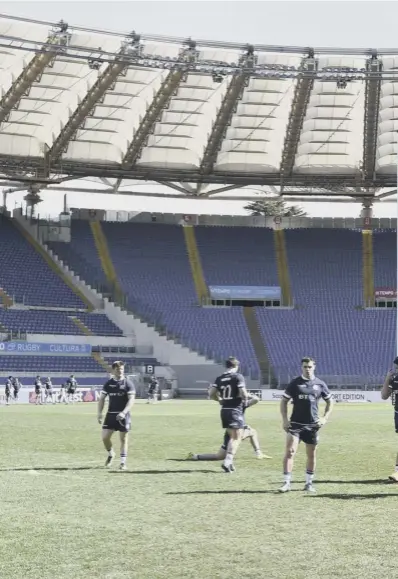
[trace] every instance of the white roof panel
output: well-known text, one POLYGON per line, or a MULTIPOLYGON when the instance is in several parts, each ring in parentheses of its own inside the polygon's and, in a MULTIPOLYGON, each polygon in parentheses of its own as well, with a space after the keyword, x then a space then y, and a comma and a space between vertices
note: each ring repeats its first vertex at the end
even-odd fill
MULTIPOLYGON (((309 100, 297 150, 294 171, 298 173, 318 173, 322 171, 327 171, 339 173, 359 173, 363 154, 363 121, 365 113, 365 97, 364 86, 359 83, 350 83, 339 89, 335 83, 319 83, 315 80, 314 89, 309 100)), ((342 62, 348 62, 339 58, 323 59, 322 65, 329 67, 343 66, 342 62)), ((355 64, 364 66, 363 60, 355 64)), ((353 62, 349 60, 349 66, 354 66, 353 62)))
MULTIPOLYGON (((396 150, 398 140, 397 136, 398 124, 398 77, 397 82, 391 81, 382 82, 381 87, 381 95, 379 109, 379 116, 378 135, 376 153, 376 169, 382 173, 392 175, 396 174, 397 168, 396 150)), ((398 57, 392 58, 383 58, 383 66, 388 69, 398 69, 398 57)))
POLYGON ((272 87, 272 81, 251 83, 246 88, 231 120, 231 124, 226 133, 226 137, 217 159, 216 170, 243 172, 241 171, 277 172, 280 166, 285 135, 288 122, 290 109, 294 93, 294 83, 290 79, 283 82, 277 81, 272 87), (239 141, 237 137, 236 129, 245 131, 246 136, 239 141), (247 142, 255 132, 257 140, 254 145, 247 142), (258 104, 252 104, 254 100, 258 104))

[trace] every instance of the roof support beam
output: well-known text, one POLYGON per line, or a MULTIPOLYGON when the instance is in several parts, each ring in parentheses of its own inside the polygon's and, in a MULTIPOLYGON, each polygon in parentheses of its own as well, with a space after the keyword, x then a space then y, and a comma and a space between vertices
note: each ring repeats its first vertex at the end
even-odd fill
POLYGON ((378 127, 381 81, 382 61, 377 58, 376 52, 367 62, 367 71, 374 74, 366 76, 365 93, 364 133, 363 140, 363 174, 365 181, 372 181, 374 177, 376 158, 377 139, 378 127))
POLYGON ((158 120, 162 112, 169 104, 172 97, 185 77, 189 68, 189 63, 193 63, 197 58, 196 46, 194 42, 188 40, 188 46, 181 51, 180 56, 186 63, 185 67, 181 66, 177 69, 172 69, 162 83, 158 91, 154 97, 125 154, 122 164, 122 168, 133 168, 140 157, 149 136, 158 120))
POLYGON ((204 153, 200 168, 201 173, 208 175, 212 172, 227 129, 231 122, 232 116, 236 112, 237 102, 242 98, 244 90, 248 85, 250 77, 255 61, 254 50, 252 46, 248 46, 246 51, 241 57, 239 63, 244 72, 240 74, 238 73, 233 75, 218 113, 204 153))
POLYGON ((182 186, 175 183, 169 182, 165 182, 159 181, 158 183, 163 186, 169 188, 173 189, 180 192, 181 193, 186 196, 191 196, 192 194, 188 189, 182 186))
POLYGON ((374 196, 374 200, 379 200, 387 198, 397 194, 397 189, 392 190, 388 191, 387 191, 380 194, 381 195, 374 196))
POLYGON ((228 185, 226 186, 208 191, 200 197, 204 197, 208 198, 208 197, 232 190, 237 190, 245 187, 245 185, 228 185))
POLYGON ((65 51, 69 41, 70 36, 67 32, 68 25, 61 21, 55 30, 51 34, 41 52, 36 53, 32 59, 2 98, 0 102, 0 126, 3 122, 7 121, 12 110, 16 108, 22 98, 27 92, 35 81, 41 76, 45 68, 55 59, 56 55, 65 51))
POLYGON ((307 58, 303 59, 300 68, 303 74, 298 76, 287 128, 284 145, 280 170, 282 186, 284 178, 292 174, 301 132, 316 74, 317 66, 317 62, 311 53, 307 58))
MULTIPOLYGON (((52 173, 56 178, 60 175, 67 175, 71 178, 103 177, 107 178, 146 181, 168 181, 191 184, 198 182, 222 186, 232 184, 248 186, 281 186, 281 173, 268 173, 248 171, 240 173, 216 172, 208 176, 201 175, 197 170, 187 170, 137 166, 131 170, 123 168, 119 165, 110 165, 105 163, 63 159, 61 164, 59 160, 52 168, 52 173)), ((363 185, 365 190, 369 190, 369 185, 358 181, 358 176, 354 174, 306 174, 294 173, 291 177, 284 180, 284 186, 294 187, 331 189, 337 191, 351 189, 355 192, 357 187, 363 185)), ((0 154, 0 173, 4 173, 9 181, 21 181, 20 173, 21 163, 21 156, 5 155, 0 154)), ((24 169, 32 175, 35 182, 50 182, 52 181, 43 177, 43 157, 26 157, 23 161, 24 169)), ((396 187, 396 173, 377 174, 370 190, 396 187)))

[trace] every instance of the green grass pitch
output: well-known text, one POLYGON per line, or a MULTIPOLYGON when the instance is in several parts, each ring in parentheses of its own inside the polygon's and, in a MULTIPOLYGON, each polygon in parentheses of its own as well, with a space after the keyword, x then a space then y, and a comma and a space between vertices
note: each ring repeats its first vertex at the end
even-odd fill
POLYGON ((34 407, 19 405, 0 409, 0 486, 1 490, 0 577, 4 579, 316 579, 392 578, 396 576, 395 529, 398 500, 398 485, 386 484, 387 476, 392 472, 398 443, 393 427, 393 410, 389 404, 336 405, 330 422, 322 431, 316 480, 317 496, 307 496, 302 491, 304 476, 304 449, 300 447, 294 474, 293 492, 281 496, 274 492, 281 483, 281 463, 284 441, 277 404, 262 403, 247 411, 248 422, 258 430, 263 450, 274 457, 268 461, 257 461, 248 442, 243 442, 236 461, 237 471, 234 475, 222 474, 219 463, 179 462, 190 451, 212 452, 218 449, 222 436, 217 405, 211 402, 170 401, 156 405, 135 404, 127 472, 108 471, 102 467, 106 457, 101 444, 95 405, 34 407))

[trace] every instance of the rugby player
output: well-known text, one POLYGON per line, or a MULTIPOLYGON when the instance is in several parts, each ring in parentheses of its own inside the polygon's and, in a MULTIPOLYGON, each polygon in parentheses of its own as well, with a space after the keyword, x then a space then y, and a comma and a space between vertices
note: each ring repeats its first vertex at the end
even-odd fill
POLYGON ((10 404, 11 396, 12 382, 13 378, 12 376, 9 376, 5 383, 5 397, 6 405, 8 405, 10 404))
POLYGON ((67 403, 72 402, 73 404, 74 400, 74 396, 76 392, 78 385, 78 384, 74 376, 75 375, 71 375, 66 382, 67 393, 68 397, 67 398, 67 403))
POLYGON ((42 386, 41 377, 39 376, 37 376, 34 384, 35 390, 36 399, 35 404, 38 405, 38 404, 42 405, 42 386))
POLYGON ((127 457, 128 445, 128 435, 131 425, 131 418, 130 411, 134 403, 135 397, 135 389, 134 385, 124 374, 124 361, 116 361, 112 364, 113 376, 105 384, 100 395, 98 403, 98 422, 102 425, 102 416, 105 400, 109 396, 109 402, 108 409, 102 427, 102 438, 104 446, 108 453, 105 465, 108 469, 111 465, 115 455, 112 444, 112 436, 115 431, 120 432, 120 470, 125 470, 127 457))
MULTIPOLYGON (((398 433, 398 356, 393 360, 394 368, 387 373, 386 378, 381 391, 381 398, 386 401, 391 395, 392 403, 394 410, 394 420, 395 432, 398 433)), ((389 480, 394 482, 398 482, 398 455, 397 453, 395 464, 395 471, 389 476, 389 480)))
POLYGON ((64 383, 61 383, 60 388, 58 394, 58 402, 60 403, 64 402, 66 405, 68 402, 66 392, 66 388, 64 383))
MULTIPOLYGON (((188 460, 201 461, 220 461, 225 459, 227 446, 230 438, 227 432, 225 430, 223 442, 218 452, 214 454, 200 454, 190 453, 188 456, 188 460)), ((245 423, 242 441, 248 439, 249 439, 255 453, 256 459, 264 459, 262 458, 270 459, 271 457, 262 453, 260 447, 257 431, 245 423)), ((256 396, 248 393, 249 400, 243 410, 243 413, 248 408, 258 403, 260 399, 256 396)))
POLYGON ((332 396, 326 384, 315 376, 315 362, 312 358, 304 357, 301 361, 302 374, 290 382, 285 391, 282 398, 280 408, 283 421, 283 429, 287 432, 286 447, 283 463, 284 475, 284 485, 278 490, 283 493, 291 490, 291 480, 294 458, 300 441, 305 443, 307 456, 305 492, 315 492, 313 481, 316 462, 316 451, 318 443, 318 431, 327 421, 332 411, 332 396), (321 397, 326 401, 326 409, 323 417, 319 417, 318 406, 321 397), (288 404, 291 399, 293 406, 293 410, 289 420, 288 416, 288 404))
POLYGON ((244 377, 238 372, 239 368, 239 362, 235 357, 231 357, 225 362, 226 370, 223 374, 216 378, 215 383, 212 387, 209 394, 211 399, 215 400, 221 404, 221 419, 222 425, 229 437, 225 458, 222 464, 222 469, 227 473, 232 473, 235 469, 233 462, 244 432, 245 423, 243 410, 248 400, 248 394, 246 388, 244 377))
POLYGON ((158 399, 159 383, 157 379, 153 376, 150 380, 150 383, 148 391, 148 396, 147 403, 151 402, 156 403, 158 399))
POLYGON ((56 404, 56 399, 53 390, 53 385, 50 377, 46 377, 44 385, 45 387, 45 401, 46 403, 49 401, 53 403, 51 404, 56 404))
POLYGON ((18 378, 15 377, 13 378, 12 379, 13 392, 14 400, 17 402, 19 398, 19 392, 22 386, 18 378))

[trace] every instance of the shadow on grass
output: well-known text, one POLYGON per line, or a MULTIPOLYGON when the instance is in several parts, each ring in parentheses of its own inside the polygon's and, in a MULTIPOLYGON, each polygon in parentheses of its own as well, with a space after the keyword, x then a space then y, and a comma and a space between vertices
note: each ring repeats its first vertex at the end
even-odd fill
POLYGON ((318 479, 315 481, 319 484, 353 484, 364 485, 387 484, 397 484, 392 481, 387 479, 374 479, 352 480, 326 480, 318 479))
POLYGON ((135 475, 146 474, 150 475, 171 474, 187 474, 191 473, 214 474, 221 474, 223 473, 214 470, 202 469, 203 470, 193 469, 182 469, 178 470, 132 470, 122 471, 110 470, 109 472, 112 474, 122 474, 127 475, 125 474, 135 475))
MULTIPOLYGON (((204 490, 194 491, 168 492, 164 494, 171 495, 217 495, 240 494, 266 494, 283 495, 277 490, 248 490, 204 490)), ((290 492, 298 492, 300 489, 292 489, 290 492)), ((285 494, 291 494, 287 493, 285 494)))
POLYGON ((397 500, 397 494, 384 494, 378 493, 370 494, 372 493, 364 494, 356 494, 344 493, 338 494, 320 493, 322 494, 311 495, 311 498, 329 499, 336 500, 365 500, 380 499, 389 498, 397 500))
MULTIPOLYGON (((204 462, 206 461, 196 461, 190 458, 169 458, 165 461, 178 462, 186 463, 189 462, 204 462)), ((208 461, 206 462, 211 462, 212 461, 208 461)), ((216 462, 218 461, 214 461, 212 462, 216 462)))
POLYGON ((104 467, 98 466, 91 466, 69 467, 35 467, 20 467, 0 468, 0 472, 31 472, 37 471, 35 472, 45 471, 52 472, 50 471, 59 472, 87 471, 100 470, 104 470, 104 467))

